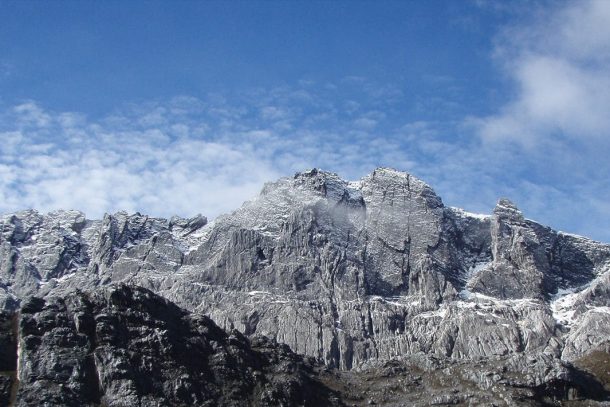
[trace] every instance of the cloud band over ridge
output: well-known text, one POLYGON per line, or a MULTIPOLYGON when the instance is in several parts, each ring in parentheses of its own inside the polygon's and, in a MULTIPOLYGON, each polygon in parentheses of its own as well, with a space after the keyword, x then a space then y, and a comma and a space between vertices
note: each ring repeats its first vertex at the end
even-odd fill
MULTIPOLYGON (((517 202, 527 216, 556 227, 610 242, 610 161, 610 1, 571 2, 520 25, 505 27, 496 40, 495 60, 512 85, 512 95, 496 113, 485 115, 454 110, 451 115, 433 115, 429 106, 422 117, 403 84, 379 83, 361 77, 347 77, 335 83, 300 82, 290 85, 232 93, 184 96, 123 106, 101 118, 90 118, 80 112, 59 112, 30 100, 0 110, 0 213, 32 207, 44 211, 61 208, 81 209, 94 219, 118 210, 138 211, 157 216, 205 214, 211 218, 236 208, 245 200, 254 197, 266 182, 313 166, 337 172, 346 179, 358 179, 381 165, 409 171, 432 185, 448 204, 489 213, 498 197, 507 196, 517 202)), ((445 94, 443 109, 453 109, 460 104, 445 94)), ((452 78, 442 78, 450 86, 452 78)))

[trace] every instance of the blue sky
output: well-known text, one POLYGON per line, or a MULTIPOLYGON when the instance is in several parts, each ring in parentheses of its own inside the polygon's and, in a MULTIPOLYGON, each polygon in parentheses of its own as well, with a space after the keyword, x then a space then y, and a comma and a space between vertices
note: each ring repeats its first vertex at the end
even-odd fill
POLYGON ((499 197, 508 196, 531 218, 563 230, 610 242, 610 2, 454 1, 368 2, 364 1, 130 2, 34 2, 0 1, 0 213, 31 207, 44 211, 60 208, 79 208, 92 217, 123 209, 161 216, 202 214, 212 217, 235 208, 258 193, 264 182, 314 166, 333 171, 349 179, 358 179, 381 165, 409 171, 434 186, 446 204, 488 214, 499 197))

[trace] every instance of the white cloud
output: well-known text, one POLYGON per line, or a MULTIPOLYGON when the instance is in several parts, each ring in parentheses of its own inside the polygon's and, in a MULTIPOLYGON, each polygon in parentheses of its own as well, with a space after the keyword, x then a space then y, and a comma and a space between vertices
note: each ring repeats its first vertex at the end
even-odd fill
POLYGON ((477 119, 480 135, 487 141, 501 141, 518 142, 530 147, 535 146, 541 141, 561 135, 565 139, 581 142, 609 140, 610 130, 610 2, 603 0, 592 0, 579 2, 569 2, 566 7, 552 11, 548 11, 526 25, 513 26, 506 29, 498 42, 497 53, 498 59, 516 86, 516 97, 496 115, 477 119))
POLYGON ((21 127, 27 126, 42 127, 49 125, 52 118, 35 103, 30 101, 16 106, 12 110, 17 123, 21 127))
MULTIPOLYGON (((414 100, 402 94, 398 86, 371 84, 364 78, 349 78, 335 84, 310 83, 198 98, 183 96, 166 101, 129 105, 100 120, 92 120, 77 112, 52 112, 33 102, 26 102, 0 113, 0 213, 31 207, 45 211, 60 208, 83 209, 91 218, 119 210, 138 211, 155 216, 190 215, 200 212, 210 217, 232 210, 258 193, 264 182, 315 166, 337 172, 346 179, 358 179, 380 165, 410 171, 431 184, 447 204, 489 213, 500 196, 507 196, 521 206, 526 215, 552 226, 610 241, 607 220, 610 213, 610 164, 609 79, 608 24, 604 25, 607 8, 603 2, 578 2, 524 25, 507 28, 498 42, 497 57, 515 85, 514 98, 492 116, 439 121, 409 121, 403 113, 414 100)), ((424 103, 441 106, 431 95, 424 103)), ((445 112, 452 108, 443 100, 445 112)))
POLYGON ((161 110, 154 109, 135 121, 135 128, 117 130, 111 125, 100 123, 89 123, 80 116, 63 113, 53 114, 30 102, 12 109, 18 124, 27 123, 30 127, 0 133, 2 158, 0 162, 1 181, 0 186, 0 210, 4 212, 32 207, 45 211, 60 208, 79 208, 93 217, 100 217, 104 212, 121 210, 150 212, 151 214, 169 216, 175 213, 187 216, 200 211, 213 216, 240 205, 242 201, 255 195, 263 183, 280 175, 245 146, 224 144, 198 139, 187 134, 189 127, 181 127, 182 137, 171 138, 165 133, 178 123, 164 128, 165 120, 161 110), (69 136, 74 130, 78 133, 78 137, 69 136), (52 139, 46 136, 50 133, 56 134, 52 139))
POLYGON ((547 3, 548 8, 530 11, 531 18, 502 29, 495 42, 494 58, 514 86, 507 93, 513 97, 494 114, 487 116, 469 116, 461 124, 413 123, 400 129, 413 144, 415 156, 423 155, 427 160, 417 159, 415 169, 420 176, 432 183, 447 203, 476 211, 488 212, 498 197, 505 196, 514 200, 528 216, 557 228, 609 241, 608 218, 610 214, 610 163, 607 158, 610 153, 610 1, 582 1, 559 3, 547 3), (455 137, 442 137, 442 131, 448 127, 455 137))
POLYGON ((341 120, 339 116, 349 113, 318 92, 284 87, 239 96, 229 102, 225 97, 214 95, 204 100, 190 97, 175 98, 169 101, 127 106, 100 120, 93 121, 78 112, 50 112, 34 102, 23 103, 0 113, 0 171, 5 175, 0 183, 0 213, 31 207, 44 211, 62 208, 82 209, 89 217, 100 218, 104 213, 121 210, 145 212, 154 216, 191 215, 200 212, 210 217, 236 209, 245 200, 256 196, 265 182, 314 166, 337 171, 350 178, 359 178, 379 165, 411 166, 412 164, 398 146, 387 142, 375 133, 375 123, 385 118, 378 110, 361 108, 358 115, 349 120, 341 120))

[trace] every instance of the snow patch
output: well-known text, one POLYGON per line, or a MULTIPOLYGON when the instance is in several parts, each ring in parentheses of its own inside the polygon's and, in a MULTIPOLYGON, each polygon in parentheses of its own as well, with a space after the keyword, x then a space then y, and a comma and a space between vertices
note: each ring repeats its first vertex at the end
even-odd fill
POLYGON ((387 300, 389 299, 384 299, 384 301, 385 303, 397 306, 408 306, 408 304, 403 303, 395 301, 387 300))
POLYGON ((490 219, 493 215, 475 213, 469 212, 457 207, 450 207, 451 210, 458 215, 465 218, 472 218, 482 220, 486 220, 490 219))
POLYGON ((464 308, 477 308, 477 307, 485 309, 508 307, 508 308, 521 307, 528 307, 537 306, 540 304, 537 300, 532 298, 510 299, 500 299, 479 293, 473 293, 469 291, 468 297, 461 301, 455 301, 454 303, 457 307, 464 308))
POLYGON ((356 181, 348 181, 347 184, 348 188, 355 190, 358 190, 358 192, 361 190, 362 186, 362 181, 360 180, 356 181))
POLYGON ((267 291, 250 291, 249 293, 248 291, 248 295, 253 296, 267 295, 271 294, 267 291))
POLYGON ((610 307, 604 306, 599 306, 597 307, 591 308, 589 312, 596 312, 601 313, 610 314, 610 307))
POLYGON ((477 262, 470 268, 466 272, 462 277, 462 280, 465 284, 464 288, 460 291, 458 295, 463 299, 467 300, 475 296, 482 296, 482 294, 477 294, 470 291, 468 287, 468 283, 479 273, 491 265, 492 261, 488 259, 484 261, 477 262))
POLYGON ((559 236, 560 235, 567 236, 578 239, 583 240, 591 240, 581 235, 570 233, 562 231, 558 231, 559 236))
POLYGON ((425 312, 415 315, 414 318, 427 318, 425 319, 439 317, 443 319, 446 317, 448 313, 448 309, 445 307, 443 307, 437 310, 425 312))
POLYGON ((67 274, 61 277, 56 279, 56 281, 61 283, 62 282, 66 281, 70 279, 75 275, 72 274, 67 274))
POLYGON ((570 327, 576 322, 575 311, 573 308, 577 300, 580 293, 584 290, 589 287, 591 283, 589 283, 582 286, 563 288, 558 289, 557 293, 551 299, 550 306, 554 319, 559 323, 568 327, 570 327))

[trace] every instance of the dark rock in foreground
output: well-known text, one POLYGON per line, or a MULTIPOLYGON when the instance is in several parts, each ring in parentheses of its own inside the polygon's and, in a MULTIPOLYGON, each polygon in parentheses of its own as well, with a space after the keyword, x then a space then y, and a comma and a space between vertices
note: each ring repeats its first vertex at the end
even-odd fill
POLYGON ((259 405, 263 406, 290 405, 318 406, 336 404, 330 391, 315 379, 312 364, 285 347, 261 338, 250 341, 237 331, 227 334, 206 317, 192 315, 147 290, 122 285, 88 293, 78 292, 61 299, 44 300, 33 297, 23 306, 19 320, 18 386, 15 405, 81 406, 86 405, 121 406, 236 406, 259 405))
MULTIPOLYGON (((523 405, 555 404, 568 401, 588 400, 586 405, 593 405, 609 395, 603 384, 587 372, 548 356, 533 357, 521 355, 473 361, 458 361, 419 355, 374 366, 358 372, 330 370, 293 353, 288 347, 259 337, 248 340, 239 332, 226 333, 206 317, 189 313, 145 289, 122 285, 99 289, 94 292, 76 292, 66 297, 43 300, 34 297, 23 305, 19 319, 12 319, 11 324, 18 324, 17 336, 8 338, 8 342, 19 342, 2 349, 5 366, 19 382, 8 382, 8 387, 1 388, 4 405, 9 401, 16 406, 311 406, 352 405, 420 406, 456 404, 477 405, 523 405)), ((597 369, 605 362, 600 354, 595 355, 597 361, 583 359, 582 364, 597 369)))

